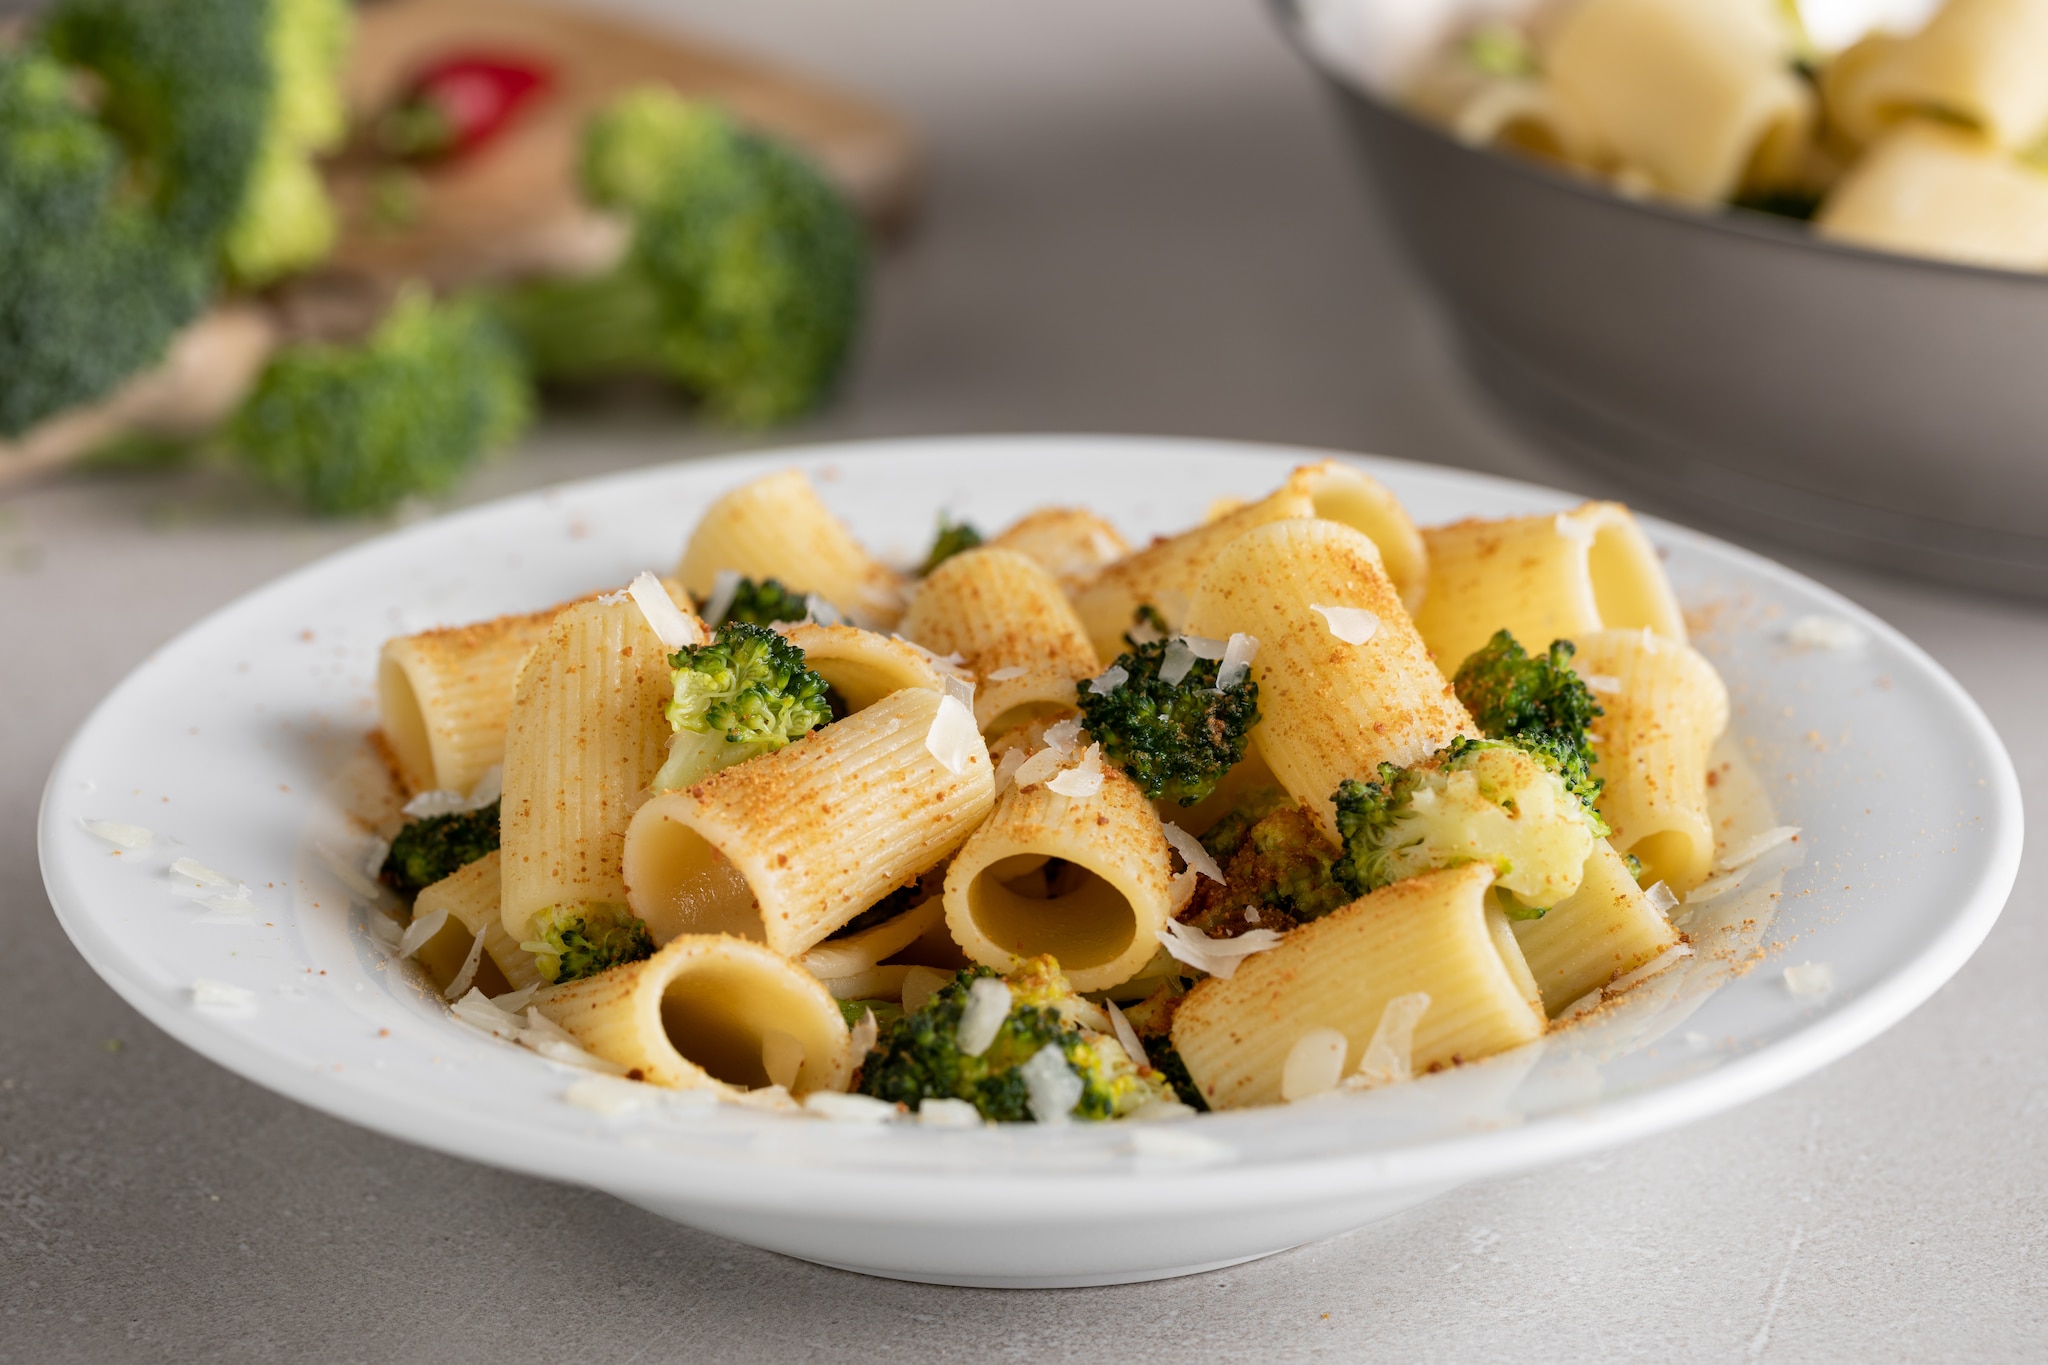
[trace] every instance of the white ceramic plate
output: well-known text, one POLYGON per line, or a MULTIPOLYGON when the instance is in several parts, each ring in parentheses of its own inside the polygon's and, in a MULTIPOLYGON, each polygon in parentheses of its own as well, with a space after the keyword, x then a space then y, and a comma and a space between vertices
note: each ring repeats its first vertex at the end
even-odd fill
MULTIPOLYGON (((326 791, 372 725, 375 653, 391 633, 532 608, 672 565, 699 512, 718 492, 772 468, 800 464, 868 543, 908 557, 924 544, 940 507, 991 527, 1037 504, 1086 500, 1138 537, 1196 522, 1217 495, 1262 493, 1311 452, 1187 441, 1032 437, 888 442, 783 452, 660 468, 523 496, 393 533, 293 574, 217 613, 150 657, 94 712, 50 776, 38 834, 47 887, 64 927, 93 967, 150 1021, 223 1066, 321 1110, 399 1138, 488 1164, 596 1187, 681 1221, 778 1251, 875 1273, 942 1282, 1007 1285, 1112 1283, 1223 1265, 1343 1231, 1473 1178, 1531 1167, 1668 1128, 1758 1096, 1827 1064, 1904 1016, 1958 969, 1988 931, 2013 884, 2023 839, 2018 788, 2007 754, 1973 701, 1912 643, 1835 594, 1759 557, 1665 523, 1649 527, 1735 701, 1730 752, 1747 758, 1780 818, 1807 831, 1692 927, 1703 951, 1583 1023, 1509 1056, 1365 1096, 1160 1125, 1023 1126, 963 1131, 860 1125, 669 1100, 608 1117, 563 1102, 577 1073, 460 1025, 407 968, 391 963, 319 850, 350 838, 326 791), (165 868, 182 854, 249 883, 261 912, 246 924, 172 897, 165 868), (1854 625, 1849 648, 1807 649, 1787 641, 1789 623, 1812 614, 1854 625), (82 828, 85 820, 126 821, 158 832, 151 850, 119 853, 82 828), (1789 992, 1783 966, 1826 962, 1834 989, 1819 997, 1789 992), (252 992, 240 1011, 200 1006, 191 988, 203 978, 252 992)), ((1562 494, 1463 473, 1369 459, 1421 522, 1562 508, 1562 494)))

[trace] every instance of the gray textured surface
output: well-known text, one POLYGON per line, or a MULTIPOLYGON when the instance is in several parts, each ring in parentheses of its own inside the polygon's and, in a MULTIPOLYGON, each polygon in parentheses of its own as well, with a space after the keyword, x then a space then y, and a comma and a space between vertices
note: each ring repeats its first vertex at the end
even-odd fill
MULTIPOLYGON (((2041 1358, 2048 1353, 2048 1062, 2043 1061, 2043 898, 2028 876, 1987 946, 1948 989, 1885 1038, 1792 1090, 1717 1119, 1566 1168, 1467 1189, 1352 1236, 1209 1276, 1129 1288, 1030 1294, 920 1288, 817 1269, 668 1225, 602 1196, 514 1177, 395 1145, 277 1099, 185 1052, 146 1026, 94 978, 52 922, 36 869, 31 826, 44 772, 90 705, 153 646, 237 593, 376 528, 307 526, 225 481, 193 477, 50 484, 0 506, 0 917, 10 949, 0 1030, 0 1360, 318 1360, 1170 1358, 1611 1359, 2041 1358)), ((705 1, 667 9, 887 95, 921 121, 932 147, 926 227, 886 269, 873 342, 850 400, 812 435, 1085 428, 1251 437, 1383 451, 1599 490, 1523 450, 1474 404, 1356 192, 1325 109, 1248 0, 1065 0, 1014 6, 941 0, 752 0, 743 18, 705 1)), ((1980 698, 2014 751, 2031 800, 2048 800, 2040 680, 2048 664, 2048 613, 1806 564, 1920 640, 1980 698)), ((652 412, 558 417, 526 451, 467 490, 471 499, 561 478, 730 447, 652 412)))

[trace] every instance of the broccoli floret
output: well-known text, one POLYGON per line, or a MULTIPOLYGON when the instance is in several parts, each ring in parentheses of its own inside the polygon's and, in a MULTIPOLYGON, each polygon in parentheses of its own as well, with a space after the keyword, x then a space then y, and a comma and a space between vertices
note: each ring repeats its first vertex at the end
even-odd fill
POLYGON ((1349 904, 1355 895, 1334 878, 1333 868, 1341 851, 1331 847, 1307 812, 1276 789, 1253 791, 1223 824, 1255 811, 1260 813, 1234 831, 1212 829, 1202 840, 1221 865, 1226 880, 1221 884, 1198 877, 1194 895, 1177 917, 1212 937, 1232 937, 1255 928, 1283 932, 1349 904), (1228 854, 1216 853, 1217 847, 1228 847, 1228 854))
POLYGON ((1080 1026, 1075 1017, 1089 1007, 1074 994, 1052 958, 1039 956, 1006 979, 1012 1005, 985 1049, 975 1056, 962 1052, 957 1038, 974 982, 997 977, 988 967, 970 967, 888 1030, 865 1060, 859 1083, 860 1092, 914 1108, 927 1098, 958 1098, 972 1103, 985 1119, 1013 1122, 1034 1119, 1024 1067, 1049 1046, 1057 1049, 1081 1084, 1081 1094, 1071 1113, 1074 1118, 1097 1120, 1122 1117, 1150 1101, 1169 1097, 1169 1086, 1155 1071, 1135 1065, 1112 1038, 1080 1026))
POLYGON ((1170 1088, 1177 1099, 1199 1112, 1207 1112, 1209 1107, 1181 1057, 1171 1043, 1164 1039, 1145 1041, 1145 1047, 1151 1067, 1170 1088))
POLYGON ((665 374, 697 396, 714 416, 734 424, 759 427, 815 409, 834 387, 852 350, 862 310, 866 256, 864 229, 848 205, 809 162, 786 146, 743 130, 720 110, 655 87, 627 93, 591 120, 586 132, 581 179, 592 203, 631 219, 633 242, 622 265, 593 279, 536 282, 503 293, 503 312, 545 378, 582 379, 624 372, 665 374))
POLYGON ((1589 813, 1556 772, 1528 752, 1507 743, 1459 737, 1423 763, 1407 769, 1383 762, 1374 782, 1345 781, 1333 796, 1346 853, 1331 870, 1340 883, 1358 895, 1427 871, 1478 861, 1494 866, 1505 909, 1523 918, 1538 915, 1576 891, 1597 835, 1589 813))
POLYGON ((393 840, 378 877, 401 894, 413 895, 500 848, 500 803, 496 801, 476 810, 422 818, 406 824, 393 840))
POLYGON ((982 545, 985 539, 977 528, 965 521, 953 522, 942 517, 932 545, 917 572, 919 577, 929 576, 940 564, 955 555, 982 545))
MULTIPOLYGON (((770 626, 780 622, 804 620, 809 613, 804 595, 793 592, 773 577, 760 580, 741 578, 719 624, 736 623, 770 626)), ((698 602, 700 612, 708 602, 698 602)))
POLYGON ((166 229, 160 217, 130 194, 131 171, 118 141, 74 100, 72 72, 33 47, 13 52, 0 44, 0 435, 14 436, 60 411, 94 401, 160 357, 171 336, 202 311, 212 282, 208 255, 166 229))
POLYGON ((311 157, 338 144, 346 129, 340 79, 353 20, 345 0, 61 0, 46 28, 57 55, 97 73, 105 88, 103 115, 129 145, 144 173, 142 180, 172 234, 210 257, 217 253, 235 279, 257 285, 319 260, 332 247, 334 216, 311 157))
POLYGON ((668 757, 653 783, 656 791, 687 787, 718 770, 783 747, 831 720, 825 679, 806 667, 803 651, 772 630, 746 623, 727 623, 709 645, 683 647, 670 657, 675 693, 664 711, 674 731, 668 757))
MULTIPOLYGON (((1161 676, 1170 655, 1180 664, 1186 644, 1177 639, 1152 639, 1139 644, 1135 632, 1124 636, 1128 649, 1114 661, 1128 676, 1110 692, 1096 693, 1087 681, 1076 685, 1077 702, 1089 734, 1102 745, 1103 755, 1120 766, 1148 797, 1191 806, 1208 796, 1225 774, 1243 758, 1246 739, 1258 718, 1256 682, 1248 675, 1227 688, 1217 689, 1220 661, 1195 658, 1176 682, 1161 676)), ((1139 618, 1157 629, 1158 613, 1142 607, 1139 618)))
POLYGON ((872 1011, 876 1020, 879 1035, 888 1032, 905 1014, 899 1002, 876 999, 854 999, 837 1001, 848 1028, 857 1027, 866 1015, 872 1011))
POLYGON ((1568 640, 1554 640, 1544 656, 1529 656, 1507 630, 1501 630, 1460 665, 1453 680, 1455 693, 1488 738, 1508 741, 1541 758, 1558 773, 1591 811, 1604 783, 1591 774, 1593 759, 1589 738, 1591 721, 1603 714, 1586 682, 1569 666, 1576 647, 1568 640))
POLYGON ((532 938, 519 946, 534 955, 536 971, 550 983, 567 982, 599 974, 614 967, 651 957, 655 946, 646 926, 626 906, 610 903, 589 903, 575 906, 552 907, 537 914, 531 926, 532 938))
POLYGON ((408 494, 441 492, 482 455, 506 446, 522 434, 532 415, 531 396, 518 354, 483 310, 470 300, 436 304, 422 292, 406 292, 373 334, 361 344, 306 343, 285 349, 273 358, 229 428, 229 440, 241 457, 269 481, 300 496, 316 513, 349 514, 386 509, 408 494))

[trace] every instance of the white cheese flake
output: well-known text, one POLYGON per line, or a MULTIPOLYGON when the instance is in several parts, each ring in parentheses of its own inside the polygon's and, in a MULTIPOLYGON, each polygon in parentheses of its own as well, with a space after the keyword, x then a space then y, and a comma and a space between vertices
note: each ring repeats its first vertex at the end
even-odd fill
POLYGON ((1178 921, 1170 921, 1159 933, 1159 938, 1169 955, 1186 965, 1222 979, 1229 979, 1244 959, 1277 946, 1282 936, 1272 930, 1255 929, 1228 939, 1212 939, 1199 930, 1178 921))
POLYGON ((1617 978, 1596 994, 1610 997, 1621 994, 1641 982, 1661 973, 1693 955, 1694 951, 1688 943, 1681 941, 1665 949, 1649 961, 1617 978))
POLYGON ((1195 892, 1199 874, 1190 869, 1175 875, 1169 882, 1169 913, 1176 916, 1185 909, 1192 899, 1195 892))
POLYGON ((172 883, 173 894, 189 899, 201 899, 223 892, 231 892, 241 884, 233 879, 188 857, 180 857, 171 864, 167 874, 172 883))
POLYGON ((1080 718, 1070 717, 1046 728, 1043 738, 1046 744, 1062 757, 1071 754, 1078 741, 1082 726, 1080 718))
POLYGON ((1044 782, 1061 771, 1064 757, 1055 749, 1047 747, 1030 755, 1013 773, 1013 779, 1020 788, 1026 788, 1044 782))
POLYGON ((1177 637, 1168 643, 1163 659, 1159 675, 1161 680, 1170 685, 1179 685, 1192 669, 1197 657, 1184 637, 1177 637))
POLYGON ((1866 635, 1862 627, 1845 618, 1829 615, 1806 615, 1792 621, 1784 634, 1787 642, 1798 648, 1812 650, 1845 651, 1856 649, 1865 642, 1866 635))
POLYGON ((381 900, 382 892, 377 882, 362 873, 360 849, 352 855, 323 844, 315 846, 315 854, 334 876, 357 898, 373 904, 381 900))
POLYGON ((1136 621, 1126 633, 1129 639, 1136 645, 1155 643, 1164 638, 1161 631, 1147 618, 1136 621))
POLYGON ((662 1097, 657 1088, 643 1083, 606 1075, 593 1075, 576 1080, 560 1097, 569 1105, 606 1117, 618 1117, 659 1103, 662 1097))
POLYGON ((1136 1032, 1119 1006, 1112 999, 1104 1002, 1114 1035, 1128 1058, 1139 1067, 1148 1067, 1150 1063, 1141 1041, 1136 1032))
POLYGON ((988 674, 986 680, 992 683, 1011 681, 1025 676, 1031 671, 1027 666, 1019 665, 1012 665, 994 670, 988 674))
POLYGON ((586 1051, 567 1031, 541 1013, 538 1007, 529 1006, 518 1040, 523 1046, 552 1061, 606 1074, 623 1076, 628 1068, 586 1051))
POLYGON ((1128 681, 1130 675, 1127 669, 1120 665, 1114 665, 1088 682, 1088 690, 1095 695, 1107 695, 1114 692, 1128 681))
POLYGON ((956 1030, 956 1046, 963 1055, 977 1057, 983 1054, 993 1042, 1012 1007, 1013 998, 1010 988, 1002 980, 984 977, 975 980, 972 984, 956 1030))
MULTIPOLYGON (((1179 1100, 1153 1097, 1125 1116, 1127 1122, 1140 1123, 1174 1122, 1194 1117, 1199 1112, 1179 1100)), ((1138 1144, 1134 1140, 1133 1145, 1134 1155, 1143 1155, 1137 1150, 1138 1144)))
POLYGON ((707 626, 715 630, 723 623, 731 608, 743 579, 741 574, 731 569, 720 569, 714 577, 712 593, 705 603, 703 619, 707 626))
POLYGON ((967 677, 951 674, 943 674, 941 678, 943 694, 957 701, 971 713, 973 709, 976 689, 973 681, 967 677))
POLYGON ((1783 969, 1783 978, 1787 991, 1796 996, 1815 996, 1824 995, 1832 991, 1834 982, 1831 965, 1824 962, 1808 962, 1783 969))
POLYGON ((444 998, 451 1001, 458 999, 471 989, 482 960, 485 935, 478 931, 474 936, 472 944, 458 972, 444 992, 444 998))
POLYGON ((449 918, 449 912, 444 908, 434 910, 423 916, 416 916, 406 930, 399 943, 398 952, 400 957, 411 957, 444 928, 449 918))
POLYGON ((1597 535, 1597 528, 1588 521, 1581 519, 1577 513, 1558 513, 1554 522, 1556 533, 1562 538, 1588 546, 1593 544, 1597 535))
POLYGON ((245 988, 216 980, 202 978, 195 980, 190 988, 192 1004, 196 1009, 225 1014, 249 1014, 255 1011, 257 998, 254 992, 245 988))
POLYGON ((1412 1056, 1414 1031, 1431 1005, 1429 993, 1417 991, 1392 997, 1383 1008, 1373 1034, 1361 1056, 1357 1069, 1345 1083, 1346 1090, 1362 1090, 1412 1079, 1412 1056))
POLYGON ((1085 1088, 1068 1062, 1060 1044, 1048 1043, 1018 1069, 1026 1086, 1028 1107, 1035 1121, 1046 1125, 1067 1123, 1085 1088))
POLYGON ((1779 825, 1759 833, 1725 854, 1714 866, 1718 873, 1746 867, 1777 847, 1796 840, 1801 831, 1801 826, 1779 825))
POLYGON ((943 656, 899 634, 891 634, 891 639, 906 646, 922 657, 939 673, 954 675, 971 680, 972 676, 965 668, 966 658, 957 651, 943 656))
POLYGON ((1229 637, 1219 668, 1216 685, 1219 690, 1232 688, 1249 676, 1250 665, 1258 652, 1259 642, 1255 637, 1242 633, 1234 633, 1229 637))
POLYGON ((402 813, 412 819, 418 819, 473 812, 482 809, 501 798, 503 772, 501 764, 486 770, 468 794, 442 789, 424 791, 413 797, 402 809, 402 813))
POLYGON ((366 837, 361 845, 362 860, 359 865, 365 876, 373 880, 380 875, 384 864, 388 859, 390 848, 389 842, 379 837, 372 835, 366 837))
POLYGON ((540 982, 490 999, 490 1004, 515 1016, 526 1008, 541 988, 540 982))
POLYGON ((1101 762, 1101 748, 1099 743, 1092 743, 1079 762, 1046 783, 1048 790, 1070 798, 1081 799, 1092 798, 1101 791, 1104 781, 1104 774, 1101 762))
POLYGON ((1163 822, 1162 828, 1165 838, 1173 849, 1180 854, 1190 872, 1198 873, 1221 885, 1225 880, 1222 869, 1195 836, 1191 835, 1172 822, 1163 822))
POLYGON ((698 625, 676 605, 659 579, 652 572, 643 571, 632 582, 629 591, 647 624, 668 652, 673 652, 701 642, 698 625))
POLYGON ((1622 690, 1621 679, 1614 675, 1586 673, 1581 675, 1581 679, 1589 690, 1603 694, 1619 694, 1622 690))
POLYGON ((1220 661, 1225 658, 1229 645, 1228 640, 1220 640, 1185 633, 1181 638, 1185 641, 1195 658, 1208 661, 1220 661))
POLYGON ((501 1038, 516 1041, 521 1030, 520 1020, 516 1011, 502 1008, 479 990, 473 988, 451 1005, 451 1012, 457 1020, 469 1026, 501 1038))
POLYGON ((867 1124, 878 1124, 893 1121, 897 1115, 896 1107, 890 1103, 869 1095, 829 1091, 816 1091, 806 1096, 801 1104, 807 1113, 830 1121, 867 1124))
POLYGON ((1290 1048, 1283 1064, 1280 1092, 1283 1102, 1292 1103, 1322 1095, 1334 1090, 1343 1076, 1343 1066, 1347 1055, 1348 1041, 1343 1033, 1333 1028, 1317 1027, 1304 1032, 1290 1048))
POLYGON ((926 737, 926 748, 936 761, 954 776, 965 772, 981 745, 980 734, 971 709, 954 696, 949 695, 942 698, 926 737))
POLYGON ((1678 908, 1681 903, 1679 898, 1671 889, 1666 882, 1660 880, 1645 890, 1644 894, 1647 901, 1652 907, 1668 919, 1672 911, 1678 908))
POLYGON ((806 609, 805 623, 834 627, 842 623, 841 614, 833 605, 817 593, 813 592, 807 594, 804 600, 806 609))
POLYGON ((994 778, 994 785, 997 795, 1013 781, 1030 758, 1022 747, 1014 747, 1006 750, 995 771, 994 778))
POLYGON ((89 833, 121 848, 129 850, 141 850, 150 847, 156 837, 152 831, 142 826, 106 820, 81 819, 81 825, 89 833))
POLYGON ((977 1128, 983 1126, 983 1119, 973 1104, 960 1098, 924 1098, 916 1109, 917 1121, 924 1126, 948 1128, 977 1128))
POLYGON ((879 1026, 873 1011, 870 1007, 864 1013, 861 1020, 850 1030, 849 1053, 857 1065, 875 1048, 879 1034, 879 1026))
POLYGON ((1322 616, 1331 635, 1345 643, 1357 646, 1369 642, 1377 633, 1381 624, 1378 615, 1363 608, 1312 604, 1310 610, 1322 616))

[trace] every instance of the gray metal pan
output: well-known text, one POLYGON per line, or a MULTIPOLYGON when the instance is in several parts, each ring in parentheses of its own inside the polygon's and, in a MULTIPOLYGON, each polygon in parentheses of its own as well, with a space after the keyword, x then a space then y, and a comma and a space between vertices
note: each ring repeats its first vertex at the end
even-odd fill
POLYGON ((1626 197, 1531 162, 1468 147, 1380 101, 1320 63, 1302 40, 1290 0, 1274 0, 1281 21, 1333 90, 1396 235, 1453 320, 1470 372, 1519 424, 1549 447, 1607 470, 1663 502, 1802 546, 1954 582, 2048 597, 2048 277, 1974 268, 1849 248, 1812 237, 1801 226, 1739 211, 1713 215, 1626 197))

